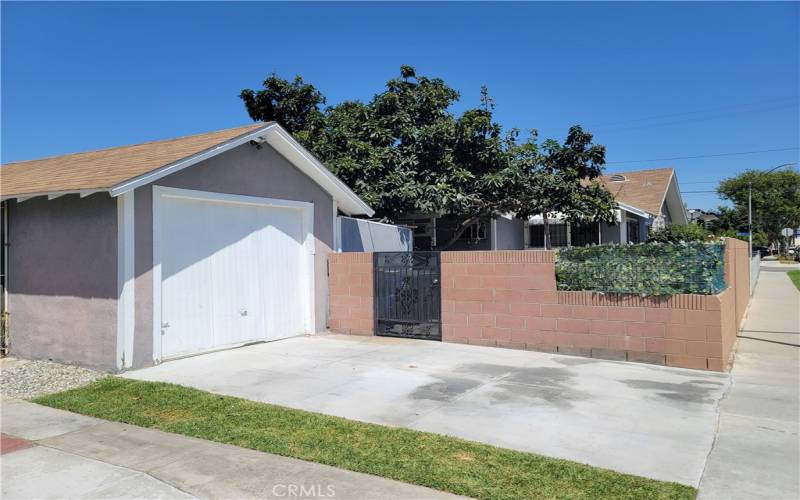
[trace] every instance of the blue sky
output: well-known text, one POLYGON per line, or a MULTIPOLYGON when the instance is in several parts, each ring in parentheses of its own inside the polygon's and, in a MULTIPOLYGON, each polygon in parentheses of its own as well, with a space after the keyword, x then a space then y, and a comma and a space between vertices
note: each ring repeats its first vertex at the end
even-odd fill
MULTIPOLYGON (((506 127, 537 128, 541 136, 562 139, 571 123, 584 124, 608 150, 608 171, 675 166, 684 192, 714 189, 716 181, 747 168, 767 168, 797 159, 800 140, 798 81, 800 3, 559 3, 327 4, 225 3, 2 3, 2 162, 8 162, 214 130, 251 122, 237 96, 242 88, 257 87, 272 70, 285 77, 299 74, 319 88, 333 104, 345 99, 370 99, 403 63, 415 66, 419 74, 441 77, 463 95, 458 110, 478 103, 480 85, 486 84, 497 102, 496 116, 506 127), (778 149, 792 150, 709 158, 662 160, 666 158, 778 149)), ((719 203, 714 193, 685 193, 689 207, 712 208, 719 203)))

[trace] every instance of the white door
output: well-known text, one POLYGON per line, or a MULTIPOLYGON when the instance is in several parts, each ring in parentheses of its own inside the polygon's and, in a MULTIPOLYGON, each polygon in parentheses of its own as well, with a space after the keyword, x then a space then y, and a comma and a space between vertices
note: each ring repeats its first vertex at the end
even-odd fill
POLYGON ((307 333, 310 296, 308 253, 304 244, 306 233, 303 208, 245 201, 258 199, 221 195, 224 199, 215 199, 210 192, 201 197, 178 195, 187 191, 158 189, 154 196, 158 195, 156 233, 161 285, 161 359, 259 340, 271 340, 307 333))

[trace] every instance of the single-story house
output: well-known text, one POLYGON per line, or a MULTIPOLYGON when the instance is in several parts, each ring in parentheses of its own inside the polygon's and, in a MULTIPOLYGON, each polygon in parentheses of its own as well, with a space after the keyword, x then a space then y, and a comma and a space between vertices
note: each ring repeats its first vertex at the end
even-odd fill
MULTIPOLYGON (((672 224, 684 225, 689 223, 676 176, 673 168, 662 168, 617 173, 603 176, 598 180, 612 193, 618 206, 615 212, 616 223, 575 225, 564 222, 559 214, 549 214, 549 228, 552 247, 579 246, 604 243, 636 243, 645 241, 651 228, 672 224)), ((474 223, 448 250, 503 250, 540 249, 544 247, 544 229, 542 215, 537 215, 525 220, 517 219, 512 213, 474 223)), ((428 250, 450 239, 458 223, 455 219, 446 217, 432 217, 419 214, 412 214, 399 221, 414 228, 414 241, 416 250, 428 250)))
MULTIPOLYGON (((558 222, 559 216, 555 214, 556 224, 550 224, 551 245, 555 247, 574 246, 608 243, 639 243, 645 241, 651 228, 663 227, 668 224, 686 225, 689 221, 673 167, 616 173, 603 176, 598 179, 613 195, 618 207, 615 211, 616 222, 612 224, 600 224, 572 225, 568 223, 558 222)), ((525 248, 542 248, 544 244, 543 226, 541 216, 536 216, 525 222, 526 230, 525 248)))
POLYGON ((709 228, 710 225, 719 219, 717 215, 711 212, 705 211, 701 209, 689 209, 687 210, 689 222, 697 224, 702 226, 705 228, 709 228))
POLYGON ((374 211, 276 123, 257 124, 180 138, 9 164, 0 167, 0 192, 4 206, 5 266, 11 354, 26 358, 53 359, 113 370, 145 366, 172 358, 246 343, 311 333, 326 329, 328 305, 327 255, 337 246, 337 214, 372 216, 374 211))

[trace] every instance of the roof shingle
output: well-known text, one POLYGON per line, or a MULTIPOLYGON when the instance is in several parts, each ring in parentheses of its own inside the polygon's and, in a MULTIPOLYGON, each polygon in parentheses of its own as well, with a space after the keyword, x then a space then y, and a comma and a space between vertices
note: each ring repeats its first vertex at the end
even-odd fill
POLYGON ((614 196, 616 201, 638 208, 654 215, 659 215, 674 171, 672 167, 656 169, 622 172, 604 175, 599 180, 614 196), (612 176, 625 176, 625 180, 615 182, 611 181, 612 176))
POLYGON ((6 164, 0 167, 0 196, 20 196, 28 194, 89 190, 106 190, 122 182, 199 153, 268 125, 264 123, 250 125, 184 137, 47 158, 6 164))

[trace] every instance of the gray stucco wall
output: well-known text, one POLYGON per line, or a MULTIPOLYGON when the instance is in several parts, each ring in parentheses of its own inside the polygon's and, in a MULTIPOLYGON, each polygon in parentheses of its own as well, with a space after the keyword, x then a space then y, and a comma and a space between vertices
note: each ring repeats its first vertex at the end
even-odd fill
POLYGON ((498 217, 495 224, 496 230, 496 250, 520 250, 524 249, 524 221, 516 218, 508 219, 504 217, 498 217))
POLYGON ((48 201, 46 197, 35 198, 19 203, 11 201, 9 211, 9 305, 10 353, 21 358, 46 359, 77 363, 107 370, 116 369, 117 267, 117 201, 106 194, 99 193, 82 199, 77 195, 67 195, 48 201))
POLYGON ((333 244, 333 212, 332 197, 318 185, 265 143, 261 151, 246 144, 135 190, 135 332, 133 364, 135 368, 153 363, 153 349, 152 266, 153 262, 152 185, 261 197, 310 202, 314 204, 314 232, 316 243, 315 266, 315 314, 317 331, 325 330, 327 324, 328 296, 327 258, 333 244))

